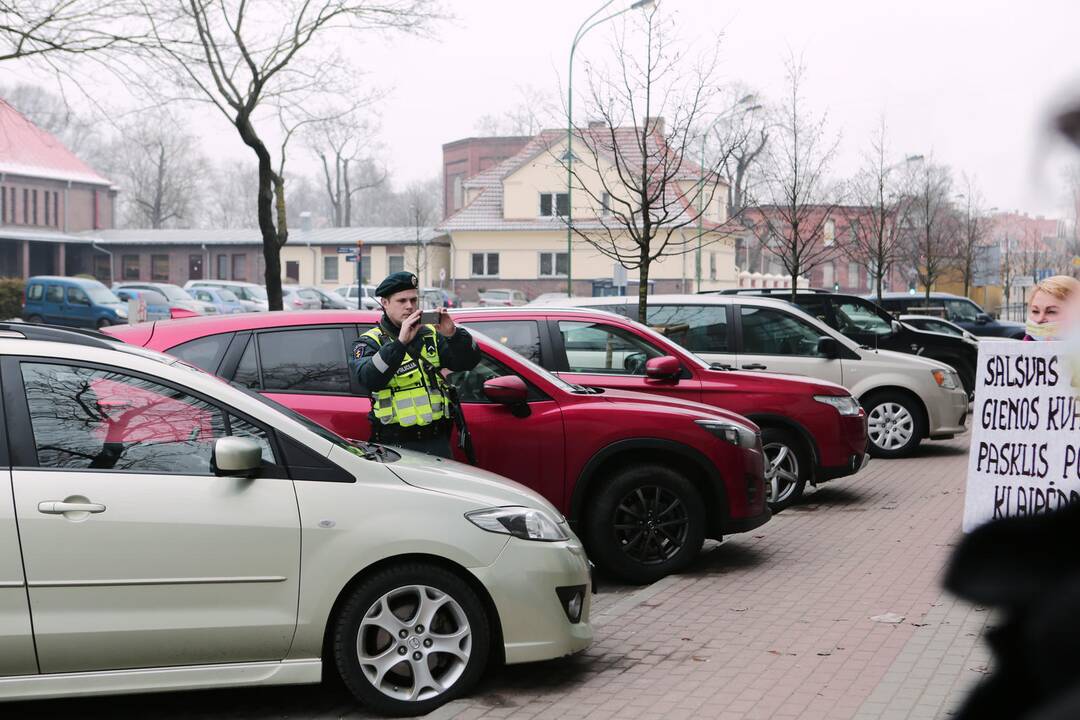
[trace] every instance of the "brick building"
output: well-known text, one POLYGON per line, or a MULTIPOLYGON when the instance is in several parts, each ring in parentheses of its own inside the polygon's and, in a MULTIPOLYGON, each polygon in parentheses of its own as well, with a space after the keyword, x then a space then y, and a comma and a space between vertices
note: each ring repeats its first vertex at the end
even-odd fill
POLYGON ((504 160, 517 154, 532 138, 528 136, 506 136, 504 137, 476 137, 462 139, 443 145, 443 181, 444 207, 442 217, 447 218, 465 205, 464 181, 495 166, 504 160))
POLYGON ((91 240, 75 233, 112 228, 114 224, 116 190, 110 181, 99 174, 71 152, 55 137, 37 127, 5 101, 0 98, 0 277, 27 277, 32 275, 93 273, 107 266, 107 255, 98 251, 91 240))

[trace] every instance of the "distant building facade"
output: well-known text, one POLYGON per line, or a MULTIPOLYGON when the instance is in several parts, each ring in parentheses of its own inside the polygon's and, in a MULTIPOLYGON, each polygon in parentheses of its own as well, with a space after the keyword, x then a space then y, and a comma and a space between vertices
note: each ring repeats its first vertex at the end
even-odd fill
POLYGON ((107 263, 107 256, 94 249, 92 241, 76 234, 114 228, 116 189, 108 179, 100 175, 70 151, 54 136, 37 127, 5 101, 0 98, 0 277, 25 277, 41 274, 75 275, 81 273, 93 273, 107 263))
POLYGON ((502 137, 477 137, 467 138, 449 143, 443 145, 443 187, 444 205, 442 217, 447 217, 464 207, 464 182, 470 178, 495 166, 518 153, 532 138, 528 136, 506 136, 502 137))

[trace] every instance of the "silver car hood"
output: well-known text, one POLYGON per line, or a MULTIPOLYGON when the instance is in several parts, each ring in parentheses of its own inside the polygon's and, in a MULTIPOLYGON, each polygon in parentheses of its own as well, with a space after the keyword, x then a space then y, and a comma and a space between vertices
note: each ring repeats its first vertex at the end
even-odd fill
POLYGON ((395 448, 401 455, 401 459, 385 466, 403 481, 412 486, 436 492, 450 494, 476 501, 481 507, 510 506, 522 506, 547 510, 555 518, 561 521, 562 515, 551 503, 538 493, 514 481, 494 473, 457 462, 415 452, 395 448))

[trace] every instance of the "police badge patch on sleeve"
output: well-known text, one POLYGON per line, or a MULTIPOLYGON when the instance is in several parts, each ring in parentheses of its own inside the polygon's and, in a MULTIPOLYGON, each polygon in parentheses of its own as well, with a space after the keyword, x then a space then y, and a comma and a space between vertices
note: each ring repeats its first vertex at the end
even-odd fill
POLYGON ((365 355, 367 351, 368 347, 366 343, 359 342, 354 345, 354 356, 356 360, 361 360, 365 355))

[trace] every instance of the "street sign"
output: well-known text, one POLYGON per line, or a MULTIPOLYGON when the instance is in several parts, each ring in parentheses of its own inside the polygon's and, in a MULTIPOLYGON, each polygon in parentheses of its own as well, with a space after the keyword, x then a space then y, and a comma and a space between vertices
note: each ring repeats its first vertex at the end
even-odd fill
POLYGON ((356 246, 340 246, 336 249, 338 254, 354 254, 356 251, 356 246))
POLYGON ((345 259, 346 262, 357 262, 358 256, 354 254, 350 255, 346 255, 344 259, 345 259))
POLYGON ((627 269, 620 264, 616 263, 613 264, 612 281, 613 287, 624 288, 627 286, 628 279, 627 274, 627 269))

